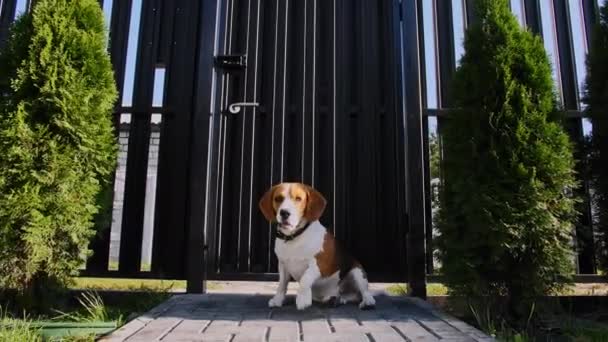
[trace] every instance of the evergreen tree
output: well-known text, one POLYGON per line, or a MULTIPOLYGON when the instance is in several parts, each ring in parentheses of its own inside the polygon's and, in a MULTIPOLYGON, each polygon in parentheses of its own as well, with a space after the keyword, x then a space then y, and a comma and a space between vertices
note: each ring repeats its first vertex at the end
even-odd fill
POLYGON ((549 61, 540 38, 521 28, 509 8, 507 0, 478 0, 476 4, 477 21, 468 28, 464 41, 465 53, 455 74, 452 92, 453 109, 445 121, 442 145, 444 149, 443 181, 438 226, 441 234, 437 240, 443 274, 453 294, 465 296, 474 300, 491 300, 506 296, 511 314, 524 314, 533 299, 560 287, 556 279, 572 273, 570 235, 575 218, 574 199, 566 193, 575 186, 573 148, 560 123, 549 61))
POLYGON ((0 56, 0 130, 0 288, 36 289, 52 283, 66 284, 87 257, 89 241, 95 233, 93 222, 100 209, 98 200, 113 171, 117 152, 111 116, 112 109, 117 95, 110 60, 106 50, 106 32, 102 10, 96 0, 38 0, 32 14, 23 15, 14 24, 7 44, 0 56))

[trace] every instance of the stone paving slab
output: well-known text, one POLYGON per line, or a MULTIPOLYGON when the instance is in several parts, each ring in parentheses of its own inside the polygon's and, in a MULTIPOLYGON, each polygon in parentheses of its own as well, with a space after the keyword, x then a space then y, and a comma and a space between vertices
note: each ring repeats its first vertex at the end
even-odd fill
POLYGON ((415 298, 380 295, 376 296, 377 304, 374 310, 362 311, 354 304, 331 307, 316 304, 304 311, 295 310, 295 297, 289 295, 283 308, 267 309, 267 303, 272 295, 268 293, 259 294, 229 293, 225 292, 200 295, 176 295, 143 315, 131 321, 108 336, 101 338, 101 341, 309 341, 318 342, 331 341, 364 342, 385 341, 491 341, 494 340, 477 329, 438 310, 429 303, 415 298))

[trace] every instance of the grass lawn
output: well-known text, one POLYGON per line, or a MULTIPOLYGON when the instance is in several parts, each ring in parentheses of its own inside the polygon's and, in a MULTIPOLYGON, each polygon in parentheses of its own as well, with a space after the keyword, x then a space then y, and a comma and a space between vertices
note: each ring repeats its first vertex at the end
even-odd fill
MULTIPOLYGON (((82 290, 77 299, 77 304, 67 307, 61 304, 61 309, 52 308, 50 312, 34 316, 20 313, 13 306, 10 313, 0 302, 0 342, 9 341, 43 341, 43 334, 49 334, 41 329, 42 325, 48 330, 48 326, 63 324, 67 326, 78 325, 98 325, 102 322, 114 322, 116 327, 123 325, 127 321, 147 311, 170 297, 172 293, 186 291, 186 281, 180 280, 136 279, 103 278, 85 277, 75 277, 69 289, 73 290, 82 290), (117 297, 105 297, 104 291, 125 291, 117 297)), ((64 337, 60 339, 49 339, 53 341, 95 341, 95 334, 80 336, 64 337)), ((207 282, 207 289, 218 289, 222 286, 216 282, 207 282)))
POLYGON ((140 290, 149 291, 172 292, 185 291, 186 287, 186 281, 178 280, 139 279, 96 278, 82 277, 73 278, 74 282, 70 289, 87 290, 95 290, 102 291, 106 290, 123 291, 136 291, 140 290))
MULTIPOLYGON (((604 296, 608 295, 608 284, 600 283, 578 283, 570 288, 565 289, 561 292, 556 294, 559 296, 597 296, 599 295, 604 296)), ((448 295, 448 288, 442 284, 438 283, 429 283, 427 286, 427 296, 444 296, 448 295)), ((394 295, 406 295, 408 292, 408 284, 393 284, 386 289, 389 294, 394 295)))
MULTIPOLYGON (((447 287, 441 284, 433 283, 429 283, 427 286, 427 296, 442 296, 447 295, 448 291, 447 287)), ((394 284, 387 287, 386 290, 390 295, 408 295, 408 284, 394 284)))
MULTIPOLYGON (((38 332, 31 328, 31 322, 26 319, 14 319, 7 316, 2 316, 0 319, 0 341, 4 342, 13 341, 31 341, 35 342, 42 341, 42 336, 38 332)), ((92 341, 95 339, 89 339, 92 341)))
POLYGON ((95 341, 95 333, 107 332, 122 325, 127 321, 145 312, 169 298, 171 294, 167 292, 142 287, 138 287, 138 292, 127 292, 117 297, 107 297, 106 301, 102 294, 92 291, 87 291, 79 294, 74 304, 60 304, 46 312, 35 315, 30 315, 26 313, 19 315, 13 307, 11 311, 0 309, 0 342, 9 341, 40 341, 44 340, 57 341, 95 341), (58 334, 80 335, 58 338, 48 338, 58 334))
POLYGON ((16 314, 14 308, 10 313, 0 307, 0 342, 9 341, 42 341, 44 336, 50 341, 94 341, 96 332, 106 332, 122 325, 127 321, 145 312, 169 298, 171 294, 167 292, 138 288, 138 292, 129 292, 122 294, 117 298, 108 297, 108 301, 104 300, 103 295, 93 291, 87 291, 79 294, 75 304, 68 305, 62 304, 42 314, 32 315, 25 313, 21 315, 16 314), (67 333, 77 336, 49 339, 50 335, 67 333))
MULTIPOLYGON (((140 290, 147 291, 174 292, 186 292, 186 281, 184 280, 135 279, 101 278, 85 277, 78 277, 73 279, 74 283, 71 287, 72 289, 85 290, 94 290, 101 291, 105 290, 124 291, 136 291, 140 290)), ((207 281, 207 288, 212 290, 222 287, 216 282, 207 281)))
MULTIPOLYGON (((526 331, 516 331, 507 327, 505 323, 490 317, 484 317, 483 312, 481 317, 474 317, 465 306, 459 308, 451 306, 453 303, 445 302, 447 306, 439 305, 447 312, 466 321, 471 324, 480 328, 487 333, 496 337, 498 341, 514 341, 521 342, 542 340, 543 341, 551 341, 555 340, 588 342, 597 341, 608 342, 608 308, 588 308, 587 312, 573 312, 565 308, 560 308, 544 305, 535 312, 535 322, 543 328, 526 331)), ((608 284, 576 284, 572 287, 564 290, 557 296, 604 296, 608 294, 608 284)), ((429 297, 436 296, 448 296, 448 289, 444 285, 435 283, 427 284, 427 293, 429 297)), ((387 287, 386 291, 392 295, 408 295, 408 284, 394 284, 387 287)))
MULTIPOLYGON (((42 332, 38 329, 48 321, 54 324, 63 323, 69 325, 90 324, 94 325, 100 322, 112 322, 117 327, 122 325, 127 321, 150 309, 170 297, 174 292, 185 292, 186 280, 125 279, 79 277, 74 279, 71 290, 84 290, 78 296, 77 304, 69 307, 62 306, 62 310, 56 309, 46 314, 36 316, 19 314, 14 310, 10 313, 0 306, 0 341, 43 341, 42 332)), ((560 332, 560 336, 566 336, 575 341, 608 341, 608 328, 605 324, 608 320, 608 313, 599 318, 594 316, 601 313, 591 313, 582 317, 571 313, 563 312, 559 315, 551 315, 542 318, 547 324, 560 332)), ((608 291, 608 285, 604 284, 578 284, 560 295, 605 295, 608 291)), ((506 341, 531 341, 535 339, 512 331, 497 331, 497 335, 506 341)), ((432 283, 427 285, 428 296, 446 296, 449 290, 442 284, 432 283)), ((392 295, 406 295, 408 291, 408 284, 391 284, 385 290, 392 295)), ((95 341, 95 334, 67 337, 50 341, 95 341)), ((208 289, 213 290, 231 286, 229 283, 215 282, 207 282, 208 289)), ((474 325, 481 326, 469 317, 468 321, 474 325)), ((501 322, 492 322, 499 327, 501 322)))
POLYGON ((57 305, 46 312, 33 315, 26 313, 22 313, 17 309, 8 305, 10 311, 6 309, 6 303, 0 303, 0 342, 9 341, 95 341, 95 334, 87 331, 97 331, 102 325, 107 332, 108 327, 119 327, 131 319, 145 312, 169 298, 172 292, 185 291, 186 285, 185 281, 167 280, 135 279, 75 278, 71 289, 83 290, 75 300, 67 301, 73 303, 65 305, 66 301, 64 297, 57 301, 57 305), (56 333, 64 334, 68 331, 77 333, 81 336, 71 336, 53 339, 47 337, 56 333), (117 295, 105 292, 110 291, 125 291, 117 295))

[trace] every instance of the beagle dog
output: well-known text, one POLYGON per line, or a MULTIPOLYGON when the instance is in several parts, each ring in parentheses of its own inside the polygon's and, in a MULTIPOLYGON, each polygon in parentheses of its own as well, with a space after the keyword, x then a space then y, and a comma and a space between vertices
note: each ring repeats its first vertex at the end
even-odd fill
POLYGON ((269 302, 269 307, 282 307, 290 279, 300 282, 296 300, 297 309, 303 310, 311 306, 313 300, 324 303, 337 300, 342 304, 352 301, 360 301, 359 307, 363 309, 375 307, 375 301, 368 289, 368 282, 361 264, 343 249, 333 236, 319 221, 326 205, 326 200, 321 194, 310 186, 299 183, 283 183, 274 186, 265 193, 258 204, 267 221, 277 224, 275 250, 278 260, 279 282, 276 294, 269 302))

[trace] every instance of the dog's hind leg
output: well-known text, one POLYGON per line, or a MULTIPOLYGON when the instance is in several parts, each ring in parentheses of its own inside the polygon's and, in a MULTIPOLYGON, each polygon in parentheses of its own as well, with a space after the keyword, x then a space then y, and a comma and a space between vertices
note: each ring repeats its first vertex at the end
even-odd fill
POLYGON ((375 307, 375 300, 371 294, 368 288, 368 281, 366 277, 361 268, 358 267, 353 269, 349 272, 353 282, 355 286, 361 297, 361 301, 359 305, 360 309, 367 309, 375 307))
POLYGON ((356 292, 347 292, 349 293, 344 293, 340 294, 339 300, 340 304, 347 304, 351 302, 361 301, 360 300, 360 295, 356 292))
POLYGON ((347 304, 353 302, 361 302, 361 297, 358 288, 357 284, 355 281, 353 271, 347 273, 346 277, 341 281, 340 286, 340 296, 339 298, 340 304, 347 304))

